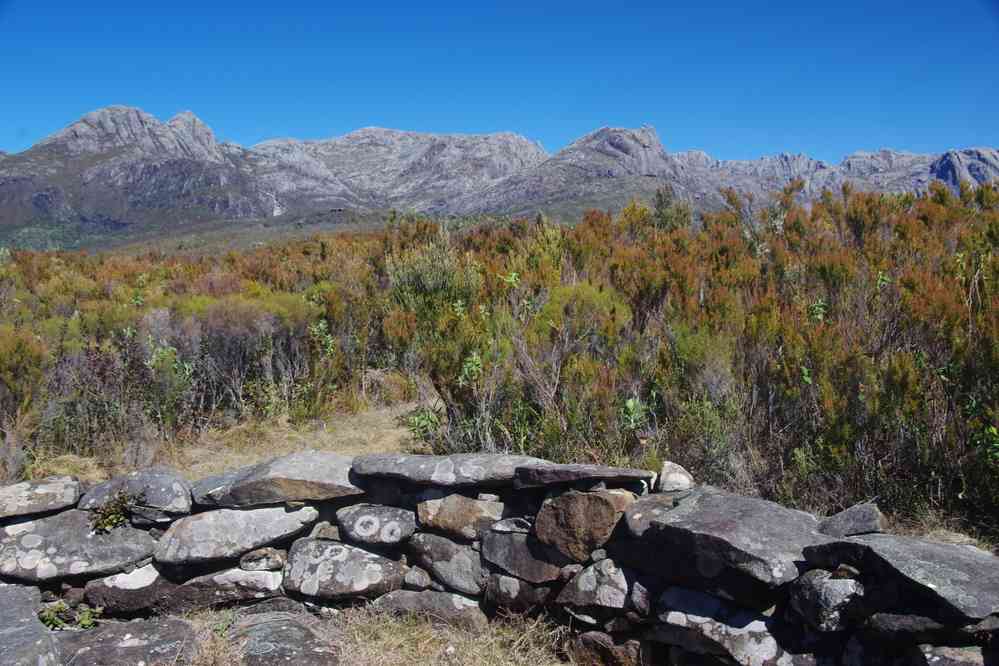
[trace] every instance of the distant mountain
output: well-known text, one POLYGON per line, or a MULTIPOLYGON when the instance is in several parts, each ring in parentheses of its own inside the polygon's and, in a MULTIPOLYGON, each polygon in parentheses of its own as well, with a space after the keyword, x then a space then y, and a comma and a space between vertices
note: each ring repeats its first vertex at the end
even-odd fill
POLYGON ((654 129, 599 128, 551 156, 537 143, 516 134, 445 135, 367 128, 325 141, 271 140, 248 148, 217 140, 211 129, 189 111, 164 122, 138 109, 114 105, 91 113, 20 154, 0 154, 0 242, 46 246, 71 246, 90 236, 161 233, 210 221, 286 217, 342 209, 371 212, 391 208, 441 214, 529 214, 540 211, 570 219, 588 207, 619 208, 633 197, 648 198, 663 181, 700 209, 719 206, 719 188, 728 187, 763 198, 796 177, 804 179, 807 198, 849 182, 857 189, 885 191, 921 191, 935 178, 956 188, 963 179, 977 184, 999 178, 999 151, 989 148, 955 150, 939 155, 921 155, 887 150, 853 153, 836 166, 801 155, 780 154, 747 161, 719 161, 700 151, 667 153, 654 129))

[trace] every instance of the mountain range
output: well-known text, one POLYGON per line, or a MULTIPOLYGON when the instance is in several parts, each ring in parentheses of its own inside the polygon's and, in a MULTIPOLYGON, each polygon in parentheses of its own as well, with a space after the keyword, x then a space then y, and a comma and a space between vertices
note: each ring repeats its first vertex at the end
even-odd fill
POLYGON ((801 155, 782 154, 744 161, 718 160, 700 151, 666 152, 654 128, 600 128, 551 155, 538 143, 513 133, 472 135, 420 133, 369 127, 327 140, 276 139, 248 147, 218 140, 212 130, 191 112, 182 112, 165 123, 137 108, 113 105, 90 113, 21 153, 0 153, 0 242, 37 246, 72 245, 85 237, 111 237, 151 228, 163 230, 213 221, 296 217, 334 209, 372 213, 393 208, 437 215, 530 214, 540 211, 570 220, 587 208, 618 208, 634 197, 647 200, 664 181, 698 210, 718 207, 723 186, 764 198, 794 178, 804 179, 806 199, 848 183, 863 191, 921 191, 935 178, 955 188, 961 182, 982 183, 999 178, 999 151, 993 148, 954 149, 941 154, 918 154, 888 150, 853 153, 836 165, 801 155))

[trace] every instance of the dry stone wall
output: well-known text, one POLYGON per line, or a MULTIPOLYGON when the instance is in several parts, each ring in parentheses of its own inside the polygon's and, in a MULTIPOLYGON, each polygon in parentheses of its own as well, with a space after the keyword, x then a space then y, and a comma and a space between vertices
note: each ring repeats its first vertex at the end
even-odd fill
POLYGON ((561 465, 523 456, 471 454, 447 456, 384 454, 353 458, 310 450, 193 483, 165 467, 143 470, 88 488, 69 476, 0 487, 0 664, 55 664, 186 663, 195 657, 197 642, 193 625, 176 615, 203 608, 236 606, 230 638, 241 645, 246 665, 350 663, 318 624, 331 607, 364 602, 391 613, 418 613, 477 632, 499 612, 543 612, 574 629, 568 655, 579 664, 909 665, 995 664, 999 627, 999 557, 969 545, 949 545, 885 533, 882 514, 871 502, 825 518, 698 484, 681 467, 667 462, 659 473, 594 465, 561 465), (105 609, 97 628, 52 631, 39 621, 39 612, 56 604, 67 610, 82 604, 105 609))

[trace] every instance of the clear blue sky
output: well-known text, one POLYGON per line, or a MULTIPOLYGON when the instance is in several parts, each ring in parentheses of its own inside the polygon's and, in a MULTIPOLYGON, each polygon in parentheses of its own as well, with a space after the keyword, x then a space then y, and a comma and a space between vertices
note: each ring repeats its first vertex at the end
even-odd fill
POLYGON ((868 0, 741 2, 647 2, 404 2, 189 2, 0 0, 0 150, 19 151, 89 111, 112 103, 139 106, 163 120, 184 109, 193 110, 223 138, 249 145, 270 137, 324 138, 369 125, 438 132, 518 131, 554 150, 597 127, 655 125, 668 151, 701 148, 720 158, 749 158, 781 151, 802 152, 834 162, 853 150, 889 147, 932 153, 950 147, 999 146, 999 0, 868 0))

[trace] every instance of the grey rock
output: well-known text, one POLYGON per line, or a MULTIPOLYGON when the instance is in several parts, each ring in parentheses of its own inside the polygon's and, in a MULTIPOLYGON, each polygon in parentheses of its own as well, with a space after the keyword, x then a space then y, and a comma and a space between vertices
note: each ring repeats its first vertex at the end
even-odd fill
POLYGON ((514 517, 495 522, 492 525, 489 531, 501 533, 512 533, 529 534, 532 528, 532 522, 522 517, 514 517))
POLYGON ((537 515, 533 530, 539 541, 553 547, 568 558, 580 562, 585 562, 593 551, 607 544, 624 511, 636 499, 632 493, 622 490, 607 490, 594 492, 569 491, 545 502, 537 515))
POLYGON ((655 485, 656 492, 672 492, 685 491, 694 487, 695 483, 693 476, 683 467, 667 460, 663 464, 655 485))
POLYGON ((389 546, 400 544, 412 536, 416 528, 415 512, 400 508, 368 504, 359 504, 339 509, 336 514, 341 532, 350 541, 366 544, 389 546))
POLYGON ((814 629, 824 632, 833 632, 846 630, 856 618, 851 616, 861 605, 864 592, 863 586, 859 581, 848 578, 834 578, 831 572, 819 569, 815 569, 805 573, 792 583, 790 595, 791 607, 814 629))
POLYGON ((446 592, 398 590, 380 597, 373 602, 372 607, 378 610, 399 614, 417 614, 426 616, 435 622, 467 629, 476 632, 483 632, 488 627, 488 620, 477 602, 461 595, 446 592))
POLYGON ((492 525, 503 517, 504 506, 502 502, 476 500, 457 494, 452 494, 440 499, 434 499, 421 502, 417 508, 420 525, 442 532, 453 538, 468 540, 480 538, 492 525))
POLYGON ((284 587, 287 591, 324 600, 340 600, 365 597, 374 598, 403 587, 404 569, 399 563, 350 545, 326 540, 304 538, 296 541, 292 546, 284 573, 284 587))
POLYGON ((872 533, 879 533, 884 531, 885 519, 875 503, 871 502, 864 502, 850 507, 845 510, 824 519, 819 524, 819 531, 824 534, 835 537, 844 537, 872 533))
POLYGON ((307 529, 318 516, 317 510, 309 506, 291 510, 280 507, 243 510, 221 509, 193 515, 174 522, 156 545, 155 557, 158 562, 168 564, 177 564, 207 562, 238 558, 245 553, 281 540, 291 538, 307 529))
POLYGON ((645 470, 588 464, 549 464, 544 465, 532 464, 521 464, 516 470, 514 480, 515 487, 522 488, 538 487, 583 482, 604 482, 608 484, 629 484, 641 481, 651 487, 655 477, 655 473, 645 470))
POLYGON ((190 513, 192 505, 191 485, 175 470, 162 467, 156 467, 132 472, 97 485, 88 491, 80 500, 79 509, 94 510, 98 509, 120 492, 132 496, 137 496, 141 499, 131 506, 133 524, 146 526, 170 522, 175 519, 190 513))
POLYGON ((318 538, 336 541, 342 541, 339 527, 329 521, 321 520, 313 526, 309 536, 312 538, 318 538))
POLYGON ((154 541, 147 533, 127 526, 118 527, 105 534, 96 534, 91 530, 90 513, 74 509, 40 519, 12 524, 0 529, 0 575, 18 580, 37 582, 73 577, 96 576, 120 571, 149 557, 154 550, 154 541))
POLYGON ((0 487, 0 521, 17 517, 23 517, 52 512, 72 507, 76 504, 80 496, 80 484, 75 478, 67 476, 51 477, 37 481, 28 481, 11 485, 0 487))
POLYGON ((641 641, 630 639, 617 642, 608 634, 597 631, 587 631, 577 636, 569 642, 568 651, 572 658, 572 663, 578 666, 642 666, 651 663, 651 656, 646 654, 641 641))
POLYGON ((992 651, 977 646, 955 647, 934 646, 927 644, 919 645, 907 642, 894 644, 855 634, 847 643, 841 659, 841 666, 987 666, 994 663, 997 655, 992 651))
POLYGON ((429 573, 423 568, 417 566, 413 566, 409 568, 404 577, 403 588, 408 590, 417 591, 429 590, 433 587, 433 581, 429 573))
POLYGON ((357 457, 354 462, 354 472, 361 477, 392 478, 415 484, 448 487, 479 486, 499 486, 513 484, 514 470, 519 466, 529 464, 546 464, 542 460, 526 456, 499 454, 456 454, 448 456, 405 454, 371 454, 357 457))
POLYGON ((809 547, 803 551, 808 562, 817 568, 834 569, 842 564, 858 568, 865 575, 864 580, 876 581, 880 597, 890 604, 889 597, 903 597, 907 605, 923 607, 927 615, 951 623, 962 624, 983 619, 999 612, 999 558, 974 546, 943 544, 915 538, 884 534, 869 534, 809 547))
POLYGON ((136 620, 125 623, 103 623, 96 628, 87 631, 59 632, 58 638, 66 663, 75 666, 103 666, 122 664, 185 664, 191 662, 198 650, 198 644, 195 627, 189 622, 178 618, 158 618, 147 620, 136 620))
POLYGON ((611 560, 606 559, 585 568, 580 572, 565 586, 556 599, 556 603, 576 611, 574 615, 579 619, 583 612, 589 613, 597 609, 605 609, 613 611, 622 611, 627 607, 630 587, 629 576, 611 560))
POLYGON ((251 551, 243 555, 240 559, 240 568, 246 571, 280 571, 283 569, 287 559, 287 555, 286 551, 270 547, 266 547, 251 551))
POLYGON ((500 532, 493 530, 485 535, 482 541, 482 556, 486 561, 512 576, 531 583, 540 584, 558 580, 563 566, 568 563, 567 558, 551 548, 544 545, 532 535, 518 532, 500 532))
POLYGON ((456 543, 442 536, 426 533, 418 533, 409 541, 408 548, 416 563, 428 571, 435 578, 447 587, 459 592, 471 595, 480 595, 485 588, 485 576, 482 568, 480 555, 469 545, 456 543))
POLYGON ((300 612, 270 611, 249 613, 240 612, 228 633, 229 640, 238 647, 241 666, 272 666, 290 664, 305 666, 334 666, 339 663, 337 646, 323 634, 320 619, 300 612))
POLYGON ((2 662, 11 666, 56 666, 63 663, 59 646, 54 636, 39 620, 37 614, 41 604, 41 596, 39 590, 35 588, 0 584, 0 645, 2 645, 2 662))
POLYGON ((513 577, 497 573, 493 573, 488 576, 485 592, 485 600, 492 606, 520 613, 527 612, 544 605, 551 599, 553 591, 551 585, 535 585, 513 577))
POLYGON ((364 491, 351 481, 352 458, 335 453, 315 451, 301 451, 226 474, 208 478, 196 484, 195 493, 197 503, 201 505, 224 507, 247 507, 298 501, 317 501, 362 495, 364 491))

